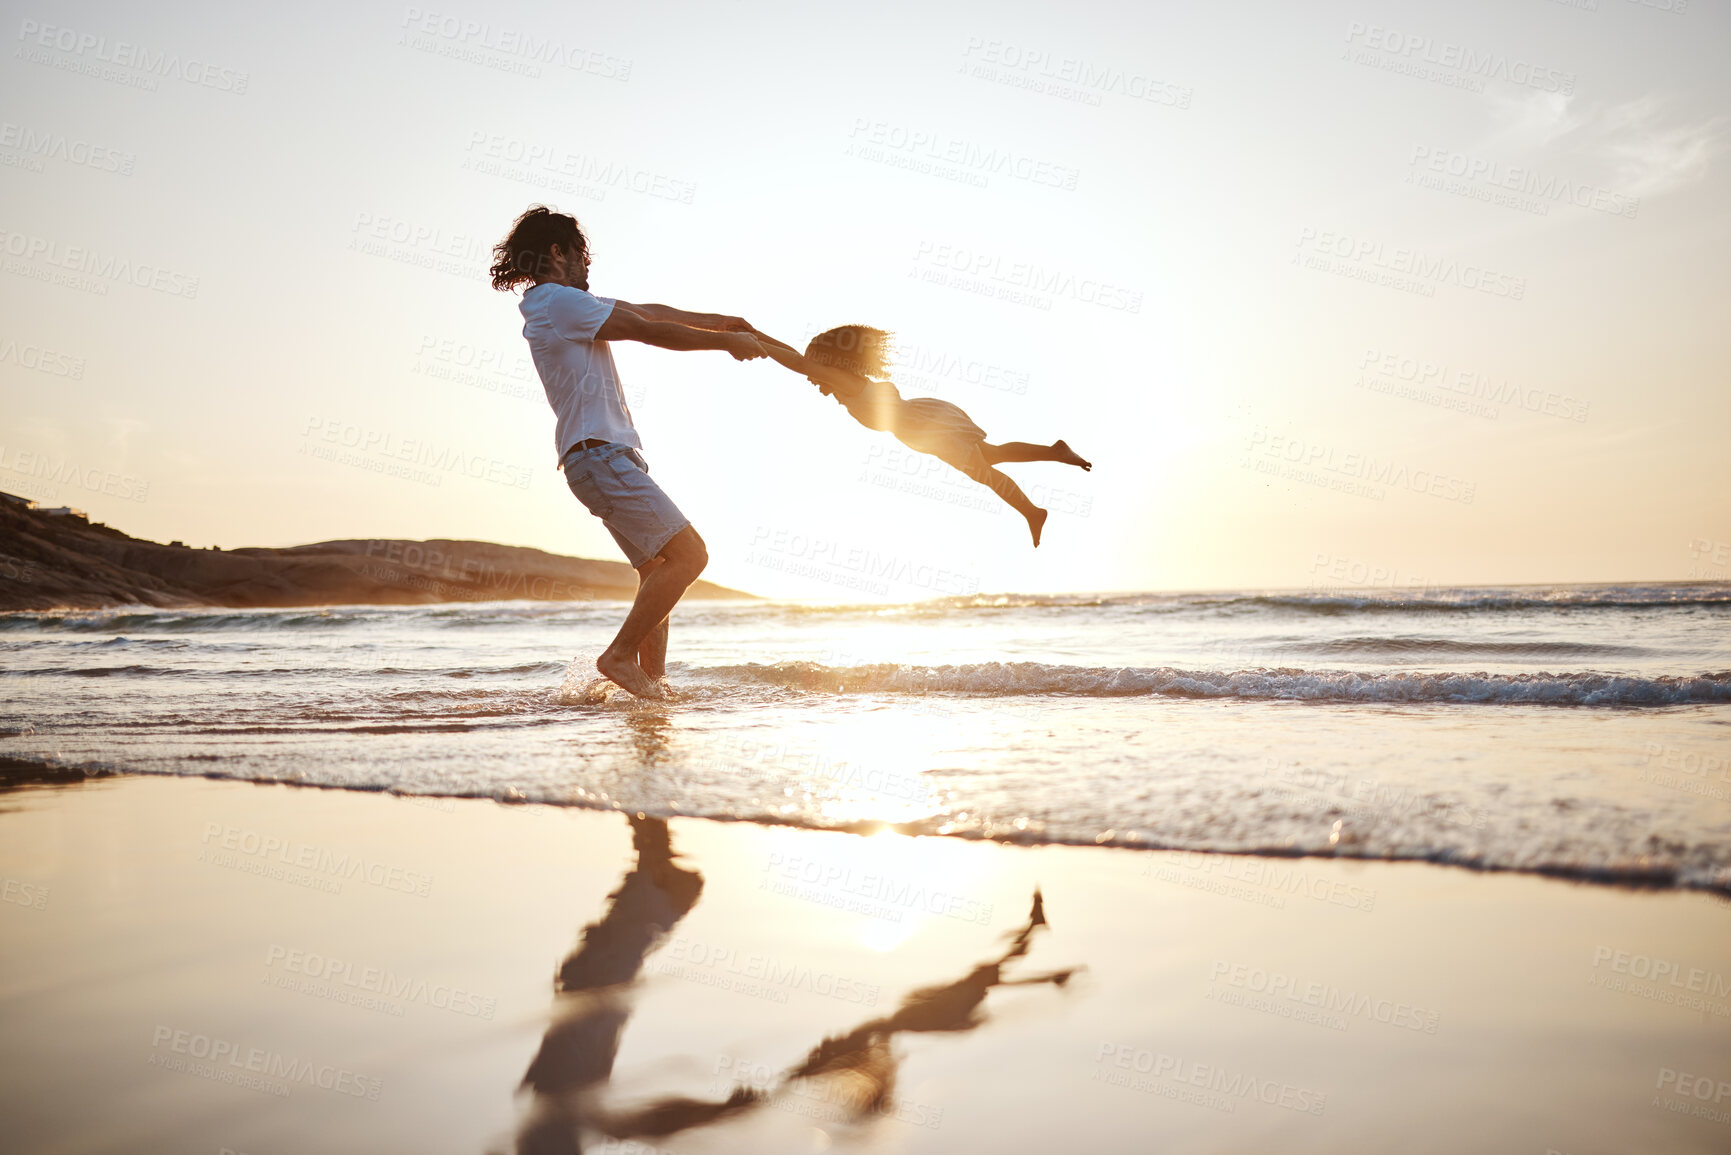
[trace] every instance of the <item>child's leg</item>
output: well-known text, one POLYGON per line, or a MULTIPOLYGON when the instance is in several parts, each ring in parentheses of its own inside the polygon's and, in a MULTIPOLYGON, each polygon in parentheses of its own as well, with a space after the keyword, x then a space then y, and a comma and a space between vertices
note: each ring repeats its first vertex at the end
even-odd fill
POLYGON ((981 449, 987 462, 992 465, 1009 462, 1023 462, 1050 461, 1074 465, 1086 470, 1091 470, 1091 463, 1077 455, 1062 439, 1049 446, 1020 442, 1009 442, 998 445, 982 442, 981 449))
POLYGON ((989 488, 1027 520, 1035 548, 1039 546, 1043 526, 1048 516, 1048 512, 1034 504, 1011 478, 994 468, 986 466, 963 471, 971 478, 989 488))

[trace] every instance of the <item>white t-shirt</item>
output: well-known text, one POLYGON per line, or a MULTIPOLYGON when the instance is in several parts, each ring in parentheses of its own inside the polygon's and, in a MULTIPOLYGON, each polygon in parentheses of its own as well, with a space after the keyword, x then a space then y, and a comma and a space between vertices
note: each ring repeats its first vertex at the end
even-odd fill
POLYGON ((545 281, 526 290, 519 306, 526 322, 522 331, 556 417, 556 450, 561 456, 573 444, 593 437, 642 449, 625 399, 608 342, 593 339, 617 302, 573 287, 545 281))

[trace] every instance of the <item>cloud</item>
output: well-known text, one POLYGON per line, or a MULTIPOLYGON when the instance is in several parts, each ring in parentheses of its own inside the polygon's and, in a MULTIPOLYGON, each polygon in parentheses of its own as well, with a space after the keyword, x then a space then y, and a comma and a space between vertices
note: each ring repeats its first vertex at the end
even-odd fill
POLYGON ((1669 99, 1653 94, 1614 104, 1588 104, 1574 95, 1530 91, 1516 94, 1503 93, 1490 96, 1495 126, 1485 147, 1505 153, 1541 154, 1536 161, 1579 170, 1627 195, 1646 198, 1701 180, 1717 153, 1721 131, 1719 119, 1691 120, 1673 113, 1669 99))
POLYGON ((1489 94, 1493 116, 1499 125, 1487 144, 1508 149, 1534 149, 1547 147, 1579 128, 1582 122, 1570 109, 1576 98, 1571 94, 1530 91, 1509 94, 1506 90, 1494 90, 1489 94))
POLYGON ((1659 100, 1649 97, 1610 107, 1603 116, 1606 135, 1602 148, 1616 165, 1618 181, 1630 194, 1646 197, 1697 181, 1704 176, 1717 146, 1718 126, 1714 121, 1691 124, 1667 122, 1659 100))

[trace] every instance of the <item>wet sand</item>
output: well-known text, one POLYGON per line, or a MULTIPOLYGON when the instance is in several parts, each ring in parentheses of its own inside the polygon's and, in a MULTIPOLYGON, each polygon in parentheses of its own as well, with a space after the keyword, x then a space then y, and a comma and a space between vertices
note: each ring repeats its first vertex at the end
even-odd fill
POLYGON ((549 808, 167 778, 17 785, 0 795, 0 1116, 8 1152, 325 1152, 1310 1151, 1713 1152, 1731 1149, 1731 906, 1715 895, 1622 889, 1424 865, 1252 858, 849 835, 549 808))

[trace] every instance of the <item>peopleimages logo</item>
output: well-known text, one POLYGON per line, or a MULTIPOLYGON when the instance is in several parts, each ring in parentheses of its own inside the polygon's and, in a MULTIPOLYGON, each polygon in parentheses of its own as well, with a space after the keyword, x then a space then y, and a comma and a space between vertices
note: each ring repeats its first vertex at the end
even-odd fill
POLYGON ((1590 402, 1553 391, 1515 385, 1506 377, 1498 378, 1486 373, 1466 368, 1452 369, 1446 362, 1409 356, 1375 348, 1367 348, 1361 357, 1359 386, 1381 390, 1372 382, 1377 378, 1409 384, 1416 387, 1447 391, 1473 401, 1483 401, 1576 422, 1584 422, 1589 414, 1590 402), (1365 369, 1373 380, 1367 382, 1365 369))
POLYGON ((1342 450, 1336 447, 1275 432, 1263 425, 1257 425, 1248 439, 1247 450, 1252 462, 1259 458, 1332 474, 1351 481, 1419 493, 1471 505, 1476 494, 1476 483, 1425 468, 1411 469, 1406 465, 1361 452, 1342 450))
POLYGON ((379 1000, 402 1000, 457 1014, 491 1020, 496 1012, 497 998, 415 976, 400 975, 388 968, 363 964, 315 952, 273 944, 266 950, 266 970, 283 972, 271 976, 279 986, 339 1002, 354 1003, 401 1016, 401 1007, 387 1001, 383 1007, 372 1007, 366 996, 379 996, 379 1000))
MULTIPOLYGON (((171 52, 155 50, 122 40, 112 42, 106 37, 23 18, 17 38, 28 49, 52 49, 80 63, 87 62, 134 70, 153 78, 173 78, 198 86, 245 95, 250 78, 248 73, 212 64, 171 52)), ((59 64, 51 58, 38 59, 32 56, 33 63, 59 64)))
POLYGON ((440 484, 445 476, 455 475, 521 489, 529 487, 532 475, 528 467, 510 463, 452 445, 399 435, 393 431, 364 427, 341 418, 310 415, 306 421, 302 451, 310 456, 366 467, 370 460, 374 472, 391 472, 394 467, 412 479, 440 484))
POLYGON ((45 909, 50 895, 49 887, 12 878, 4 878, 0 883, 0 900, 30 909, 39 910, 45 909))
POLYGON ((214 822, 205 823, 199 860, 216 866, 275 877, 280 874, 288 881, 333 893, 340 891, 342 881, 358 881, 383 889, 425 897, 430 894, 432 876, 352 852, 214 822))
POLYGON ((741 992, 771 996, 771 1001, 785 1002, 787 990, 801 991, 865 1006, 876 1006, 880 996, 880 986, 761 953, 743 953, 736 948, 678 936, 667 946, 666 957, 656 964, 657 973, 684 978, 709 985, 728 985, 714 981, 736 979, 774 989, 753 991, 742 988, 741 992))
POLYGON ((1721 1124, 1731 1123, 1731 1109, 1723 1106, 1727 1098, 1731 1098, 1731 1081, 1711 1075, 1691 1073, 1666 1066, 1659 1069, 1651 1106, 1674 1113, 1684 1113, 1721 1124))
POLYGON ((1027 371, 1012 369, 975 359, 965 359, 948 352, 917 344, 907 344, 896 347, 897 382, 925 382, 963 383, 1018 395, 1026 395, 1031 375, 1027 371))
POLYGON ((490 254, 491 242, 478 234, 449 232, 444 229, 387 215, 362 211, 356 213, 348 248, 378 254, 387 246, 422 252, 434 256, 486 262, 490 254))
POLYGON ((806 897, 796 890, 800 884, 835 893, 856 896, 881 906, 944 916, 979 925, 990 925, 993 906, 944 888, 930 885, 931 879, 893 876, 873 872, 857 873, 850 867, 817 859, 771 853, 763 866, 765 877, 759 888, 806 897))
POLYGON ((525 30, 508 27, 414 7, 407 7, 401 23, 409 47, 484 63, 466 53, 491 53, 519 67, 515 69, 537 78, 540 74, 535 65, 546 64, 621 82, 629 81, 633 61, 525 30))
POLYGON ((1275 859, 1262 860, 1189 850, 1177 850, 1149 856, 1142 875, 1283 909, 1285 897, 1296 896, 1368 913, 1374 912, 1377 891, 1315 873, 1300 860, 1283 863, 1275 859), (1215 875, 1229 882, 1215 884, 1202 878, 1215 875), (1256 888, 1261 894, 1251 893, 1248 888, 1256 888))
POLYGON ((36 161, 54 160, 69 164, 127 176, 132 175, 136 161, 134 154, 48 130, 41 130, 7 121, 0 123, 0 148, 11 149, 36 161))
POLYGON ((11 338, 0 338, 0 364, 11 363, 23 368, 71 379, 80 379, 84 376, 85 359, 56 351, 41 344, 23 343, 11 338))
POLYGON ((890 156, 900 154, 935 163, 954 165, 967 172, 985 177, 999 175, 1070 191, 1075 190, 1079 176, 1078 169, 997 146, 989 147, 927 127, 914 127, 863 117, 855 117, 850 132, 850 154, 880 160, 884 158, 864 149, 886 150, 890 156))
POLYGON ((1276 1000, 1338 1016, 1355 1017, 1380 1024, 1432 1035, 1437 1033, 1440 1022, 1440 1012, 1400 1001, 1342 988, 1322 981, 1313 981, 1243 963, 1216 960, 1211 964, 1209 997, 1217 1001, 1230 1001, 1218 987, 1222 986, 1262 996, 1278 1007, 1276 1000))
POLYGON ((1596 969, 1603 967, 1610 973, 1630 976, 1692 993, 1704 994, 1714 998, 1731 997, 1731 976, 1686 965, 1676 960, 1665 959, 1603 945, 1595 947, 1592 966, 1596 969))
POLYGON ((1633 218, 1638 214, 1640 199, 1593 185, 1541 173, 1529 167, 1507 165, 1502 162, 1452 151, 1445 148, 1418 145, 1413 148, 1409 161, 1409 182, 1416 175, 1448 176, 1472 184, 1483 185, 1488 190, 1518 194, 1534 198, 1546 212, 1550 203, 1566 202, 1575 206, 1612 215, 1633 218))
POLYGON ((1448 41, 1355 21, 1348 24, 1347 44, 1366 53, 1386 54, 1386 62, 1377 56, 1354 57, 1356 63, 1378 63, 1392 71, 1409 71, 1422 78, 1431 79, 1426 69, 1440 70, 1463 82, 1460 86, 1482 91, 1484 81, 1495 79, 1552 93, 1572 95, 1576 84, 1576 74, 1534 64, 1525 60, 1448 41))
POLYGON ((810 577, 846 586, 865 589, 880 596, 888 593, 889 581, 931 590, 939 595, 964 596, 979 592, 978 575, 958 573, 929 563, 888 555, 831 539, 761 525, 755 530, 745 562, 797 576, 810 577))
MULTIPOLYGON (((68 246, 54 240, 0 228, 0 251, 6 256, 98 279, 93 286, 105 295, 107 286, 102 282, 119 282, 190 299, 198 296, 199 279, 161 266, 132 260, 81 246, 68 246)), ((28 267, 8 270, 28 275, 28 267)))
POLYGON ((624 189, 647 196, 688 204, 692 204, 696 187, 695 183, 590 154, 570 151, 555 143, 537 142, 479 130, 471 132, 464 167, 490 175, 509 175, 500 165, 516 166, 525 171, 538 171, 605 188, 624 189))
POLYGON ((158 1025, 153 1031, 151 1065, 223 1082, 242 1083, 286 1098, 294 1083, 352 1097, 378 1101, 382 1090, 382 1079, 364 1077, 346 1068, 305 1059, 181 1029, 158 1025), (272 1079, 275 1084, 261 1084, 272 1079))
POLYGON ((1222 1067, 1129 1044, 1102 1041, 1098 1046, 1092 1080, 1177 1099, 1184 1099, 1228 1113, 1235 1113, 1239 1102, 1252 1098, 1263 1104, 1319 1117, 1326 1111, 1327 1094, 1323 1092, 1222 1067))
MULTIPOLYGON (((971 73, 985 79, 997 79, 996 70, 1001 69, 1008 75, 1022 74, 1030 81, 1055 82, 1057 86, 1071 86, 1092 98, 1084 102, 1098 105, 1101 94, 1121 95, 1136 100, 1187 110, 1194 92, 1188 87, 1156 78, 1152 73, 1129 70, 1001 40, 969 37, 963 52, 964 70, 984 66, 985 70, 971 73)), ((1048 89, 1036 82, 1016 86, 1063 95, 1062 87, 1048 89)))
POLYGON ((1493 270, 1479 264, 1429 255, 1411 248, 1389 246, 1384 243, 1333 231, 1306 227, 1301 230, 1293 263, 1303 263, 1306 255, 1339 260, 1357 269, 1361 279, 1375 279, 1379 270, 1396 287, 1406 287, 1409 283, 1434 292, 1433 283, 1450 284, 1463 288, 1517 301, 1524 299, 1527 279, 1493 270))
POLYGON ((142 502, 148 500, 149 482, 129 475, 82 465, 68 458, 56 459, 49 454, 20 450, 0 444, 0 470, 44 480, 54 486, 75 487, 89 493, 100 493, 123 500, 142 502))
POLYGON ((998 287, 1051 298, 1064 297, 1083 303, 1131 313, 1139 313, 1143 302, 1142 292, 1026 262, 1006 262, 998 255, 962 246, 922 240, 917 245, 913 263, 932 269, 964 275, 998 287))

